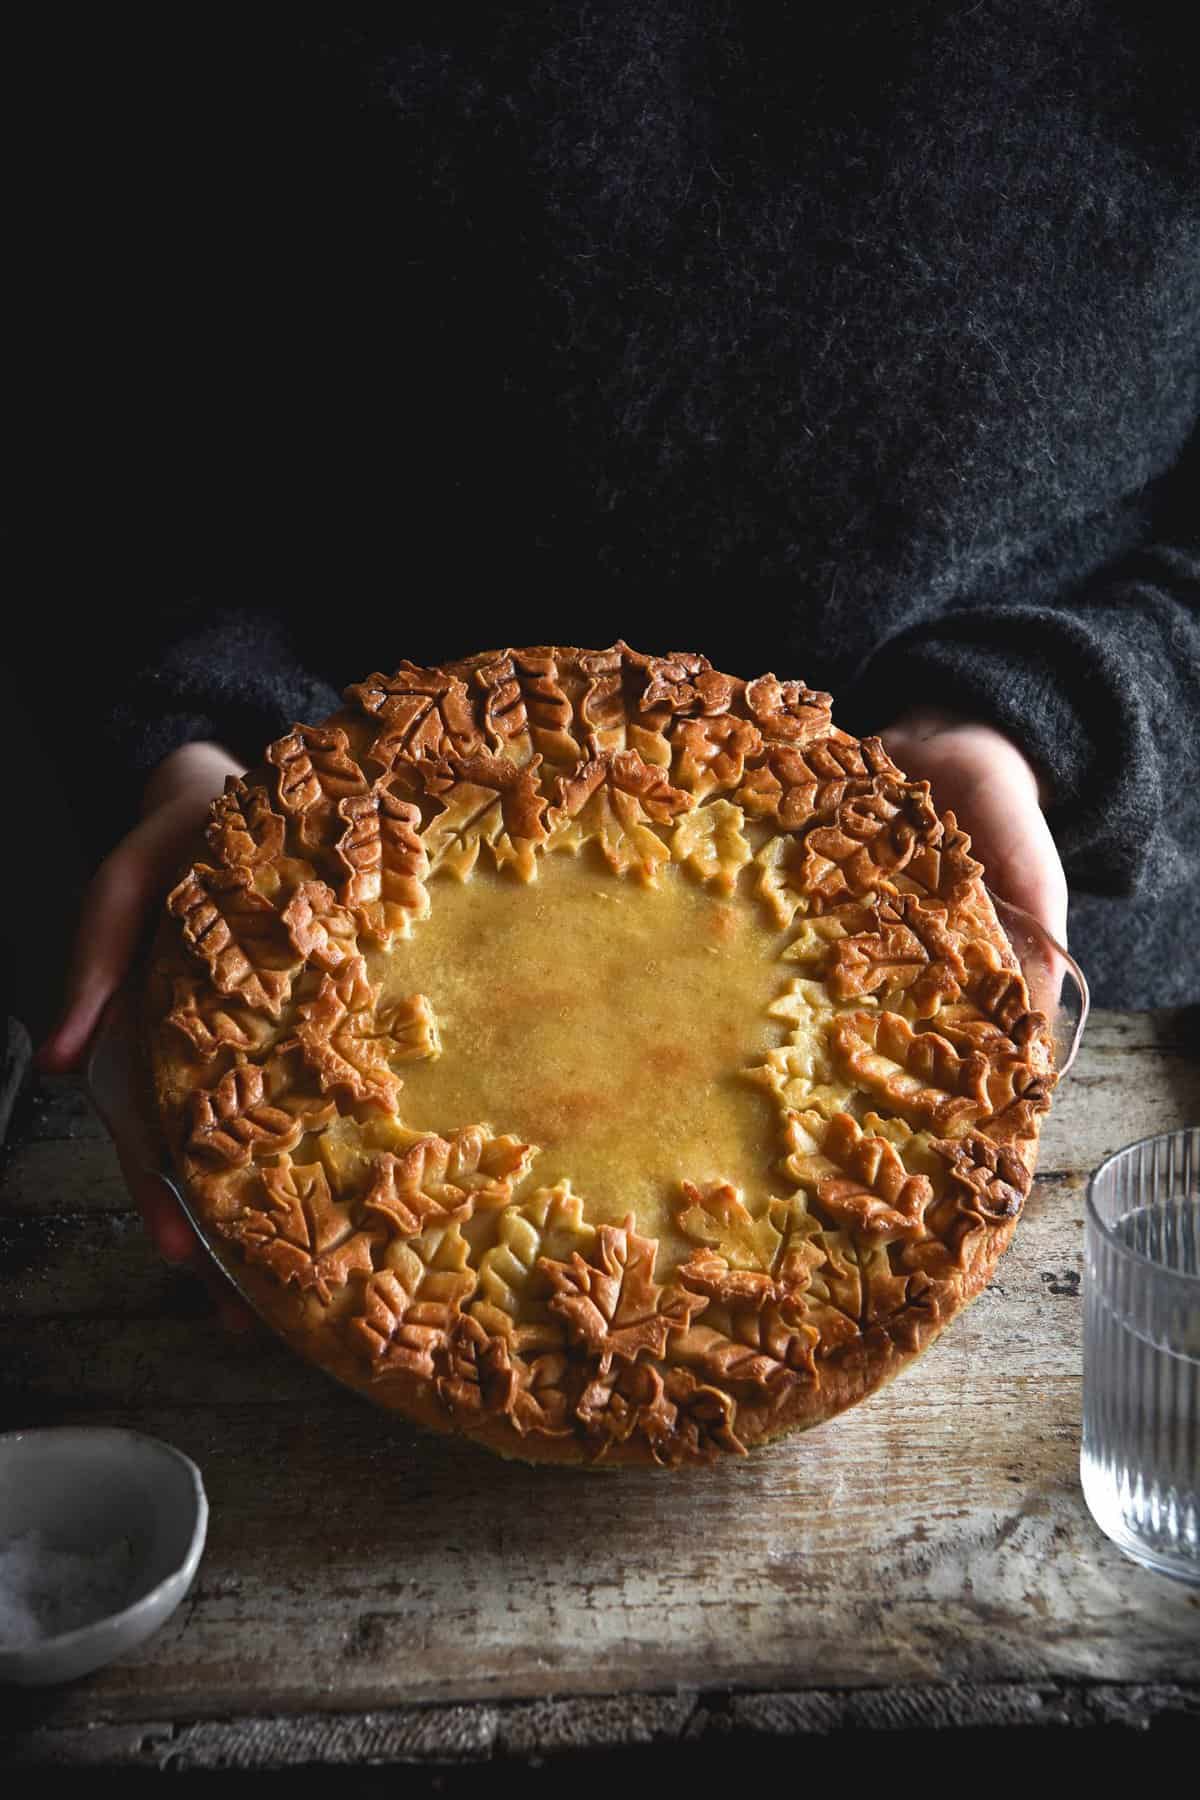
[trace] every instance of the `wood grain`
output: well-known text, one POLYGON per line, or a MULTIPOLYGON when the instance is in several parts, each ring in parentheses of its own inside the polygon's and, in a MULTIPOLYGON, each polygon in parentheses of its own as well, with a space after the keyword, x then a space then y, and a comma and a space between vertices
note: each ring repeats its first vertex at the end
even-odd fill
MULTIPOLYGON (((23 1702, 39 1736, 21 1740, 34 1760, 93 1760, 104 1740, 82 1727, 111 1727, 111 1761, 130 1761, 133 1728, 179 1735, 183 1721, 224 1720, 225 1744, 269 1743, 288 1760, 262 1722, 294 1715, 298 1743, 367 1742, 331 1721, 387 1712, 399 1737, 442 1714, 472 1755, 522 1706, 618 1704, 596 1741, 636 1742, 653 1696, 733 1690, 754 1730, 810 1730, 853 1693, 975 1695, 946 1718, 966 1724, 985 1693, 1091 1689, 1190 1693, 1200 1678, 1200 1594, 1149 1575, 1124 1559, 1089 1521, 1078 1487, 1083 1193, 1087 1169, 1123 1142, 1200 1116, 1200 1071, 1179 1016, 1099 1014, 1048 1121, 1040 1173, 1014 1244, 989 1289, 903 1381, 831 1424, 737 1464, 687 1476, 584 1474, 503 1464, 460 1442, 429 1439, 342 1391, 269 1340, 225 1337, 205 1314, 196 1284, 157 1263, 123 1197, 110 1150, 68 1087, 51 1083, 0 1183, 0 1414, 7 1426, 83 1421, 127 1424, 175 1442, 201 1464, 213 1508, 207 1549, 193 1593, 160 1634, 133 1656, 67 1689, 23 1702)), ((691 1714, 675 1707, 668 1736, 691 1714)))

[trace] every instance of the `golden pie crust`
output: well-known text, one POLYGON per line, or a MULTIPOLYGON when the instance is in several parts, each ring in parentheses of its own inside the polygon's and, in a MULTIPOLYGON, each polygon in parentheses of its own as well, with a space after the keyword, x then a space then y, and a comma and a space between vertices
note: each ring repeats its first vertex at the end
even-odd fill
POLYGON ((878 738, 859 740, 831 725, 829 696, 768 674, 749 682, 717 672, 702 655, 644 656, 621 642, 601 651, 546 645, 368 676, 324 724, 298 725, 211 806, 206 849, 169 894, 146 983, 147 1029, 158 1109, 176 1168, 211 1245, 264 1316, 303 1356, 415 1422, 529 1461, 680 1465, 718 1460, 834 1415, 892 1379, 986 1283, 1020 1216, 1054 1079, 1052 1046, 957 824, 891 762, 878 738))

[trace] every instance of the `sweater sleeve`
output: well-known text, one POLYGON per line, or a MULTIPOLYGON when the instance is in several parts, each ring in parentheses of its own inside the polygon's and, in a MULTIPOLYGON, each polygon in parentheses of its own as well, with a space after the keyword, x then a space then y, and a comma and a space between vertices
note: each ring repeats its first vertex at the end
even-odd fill
POLYGON ((856 706, 873 712, 876 728, 887 724, 879 699, 899 686, 910 703, 939 704, 992 723, 1020 744, 1051 790, 1046 812, 1072 886, 1099 895, 1161 895, 1200 879, 1200 436, 1168 484, 1170 502, 1157 510, 1148 542, 1073 592, 1029 605, 990 602, 987 596, 920 621, 879 646, 867 668, 856 706))
POLYGON ((284 621, 261 608, 240 606, 166 607, 140 642, 139 655, 115 680, 95 723, 94 750, 108 779, 91 787, 105 795, 106 804, 81 823, 99 854, 136 819, 142 789, 151 770, 173 750, 187 742, 204 739, 218 742, 249 765, 259 759, 264 745, 299 720, 320 719, 339 705, 338 690, 328 678, 308 667, 284 621))

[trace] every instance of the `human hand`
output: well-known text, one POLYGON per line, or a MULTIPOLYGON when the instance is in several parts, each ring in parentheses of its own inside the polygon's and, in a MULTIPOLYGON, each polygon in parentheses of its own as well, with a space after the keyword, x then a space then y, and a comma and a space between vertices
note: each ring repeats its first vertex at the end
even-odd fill
MULTIPOLYGON (((222 791, 226 777, 243 775, 245 767, 215 742, 188 743, 167 756, 152 773, 143 795, 143 817, 102 863, 84 894, 61 1018, 38 1051, 38 1067, 47 1072, 65 1072, 81 1066, 104 1009, 130 969, 142 934, 156 905, 204 821, 211 800, 222 791)), ((147 1164, 135 1145, 113 1136, 125 1181, 160 1255, 173 1266, 190 1266, 205 1279, 225 1325, 244 1330, 253 1318, 207 1265, 199 1241, 166 1183, 147 1164)))
POLYGON ((912 780, 929 780, 938 811, 953 810, 960 826, 970 834, 973 851, 984 865, 986 883, 999 897, 1030 914, 1061 945, 1066 946, 1068 893, 1065 874, 1041 805, 1043 795, 1037 774, 1014 742, 992 726, 935 708, 914 708, 881 733, 886 750, 912 780))

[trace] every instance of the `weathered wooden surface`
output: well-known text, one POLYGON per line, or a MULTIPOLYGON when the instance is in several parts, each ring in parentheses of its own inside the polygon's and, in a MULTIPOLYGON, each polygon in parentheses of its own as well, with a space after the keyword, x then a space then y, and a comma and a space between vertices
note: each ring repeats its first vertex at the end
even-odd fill
POLYGON ((702 1475, 586 1474, 504 1465, 462 1444, 424 1438, 341 1391, 268 1340, 225 1338, 188 1280, 159 1265, 129 1214, 109 1149, 80 1096, 58 1086, 42 1093, 0 1182, 0 1415, 5 1425, 91 1421, 132 1425, 175 1442, 202 1466, 213 1508, 207 1549, 194 1590, 176 1616, 140 1653, 63 1691, 0 1700, 0 1735, 17 1733, 23 1759, 153 1762, 165 1742, 176 1760, 239 1766, 289 1760, 288 1743, 308 1745, 307 1759, 491 1755, 511 1741, 634 1743, 694 1730, 702 1696, 727 1691, 740 1729, 826 1731, 848 1723, 1096 1721, 1099 1695, 1141 1718, 1193 1709, 1200 1676, 1200 1596, 1125 1561, 1089 1521, 1077 1484, 1083 1187, 1086 1171, 1124 1141, 1200 1117, 1200 1061, 1183 1015, 1098 1015, 1046 1128, 1041 1171, 1014 1246, 991 1287, 903 1381, 821 1431, 702 1475))

